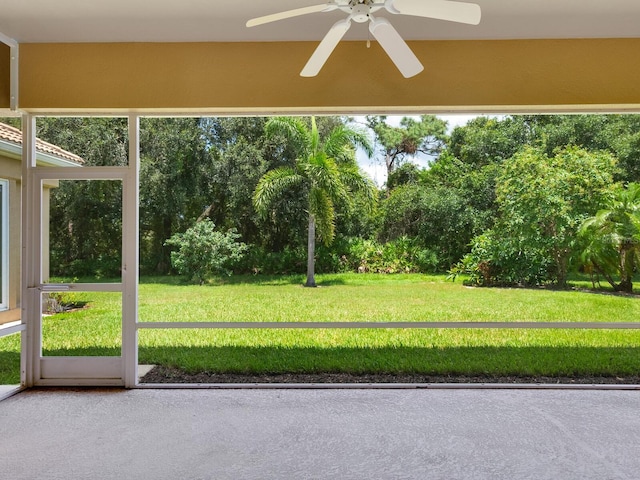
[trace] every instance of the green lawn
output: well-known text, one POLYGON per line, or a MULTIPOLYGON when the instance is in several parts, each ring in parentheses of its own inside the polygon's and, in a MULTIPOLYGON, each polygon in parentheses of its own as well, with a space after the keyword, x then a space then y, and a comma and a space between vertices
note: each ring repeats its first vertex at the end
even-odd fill
MULTIPOLYGON (((380 329, 191 330, 139 330, 140 362, 179 367, 190 372, 302 373, 331 372, 373 373, 407 373, 469 375, 624 376, 640 374, 640 331, 598 330, 510 330, 380 329)), ((367 275, 346 274, 318 276, 320 289, 302 288, 303 277, 232 277, 203 286, 185 285, 175 278, 143 278, 140 287, 140 321, 540 321, 593 322, 636 321, 640 318, 640 298, 569 291, 470 288, 445 280, 443 276, 405 275, 367 275)), ((109 293, 76 293, 74 300, 88 302, 88 309, 45 317, 43 328, 44 355, 120 355, 120 321, 121 295, 109 293)), ((0 339, 0 383, 16 382, 19 362, 19 335, 0 339)))

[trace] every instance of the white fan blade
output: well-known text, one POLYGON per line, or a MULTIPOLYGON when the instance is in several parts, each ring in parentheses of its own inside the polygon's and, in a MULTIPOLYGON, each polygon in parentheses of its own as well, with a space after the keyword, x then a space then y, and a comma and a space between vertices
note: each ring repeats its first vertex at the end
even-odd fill
POLYGON ((281 20, 294 17, 308 14, 334 10, 337 7, 329 3, 325 3, 323 4, 300 8, 278 13, 252 19, 248 20, 246 24, 247 27, 252 27, 281 20))
POLYGON ((471 3, 445 0, 387 0, 385 5, 389 11, 406 15, 417 16, 437 19, 475 25, 479 25, 481 18, 481 10, 479 5, 471 3))
POLYGON ((347 19, 341 20, 335 23, 320 43, 303 69, 300 74, 302 77, 312 77, 317 75, 337 45, 349 29, 351 25, 351 21, 348 17, 347 19))
POLYGON ((395 29, 385 18, 372 18, 369 28, 370 31, 406 79, 416 75, 422 71, 424 67, 395 29))

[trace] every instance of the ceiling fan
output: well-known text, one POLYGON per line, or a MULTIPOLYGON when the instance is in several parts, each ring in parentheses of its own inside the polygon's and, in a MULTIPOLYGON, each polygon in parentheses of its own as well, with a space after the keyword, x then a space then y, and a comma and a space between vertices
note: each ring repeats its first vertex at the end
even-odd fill
POLYGON ((375 17, 371 14, 385 8, 389 13, 430 18, 474 25, 480 24, 481 10, 477 4, 446 0, 331 0, 325 3, 286 11, 252 19, 246 23, 247 28, 285 19, 313 13, 341 10, 347 13, 348 17, 335 23, 320 43, 299 75, 306 77, 312 77, 317 75, 329 57, 351 26, 351 22, 362 23, 369 22, 369 30, 395 64, 405 78, 415 76, 425 68, 389 21, 384 18, 375 17))

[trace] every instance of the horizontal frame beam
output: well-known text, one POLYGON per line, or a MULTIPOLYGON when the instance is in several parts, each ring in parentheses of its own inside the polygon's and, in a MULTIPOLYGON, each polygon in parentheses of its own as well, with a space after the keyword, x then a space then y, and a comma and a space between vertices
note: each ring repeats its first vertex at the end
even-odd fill
POLYGON ((210 384, 200 383, 183 384, 179 383, 139 383, 135 388, 150 389, 261 389, 267 390, 290 389, 306 390, 311 389, 323 389, 327 390, 336 389, 364 390, 364 389, 387 390, 412 389, 447 390, 467 390, 471 389, 496 390, 613 390, 636 391, 640 390, 640 385, 632 384, 562 384, 508 383, 214 383, 210 384))
POLYGON ((118 167, 108 166, 106 167, 39 167, 33 171, 34 178, 39 181, 46 180, 107 180, 124 181, 130 173, 129 167, 118 167))
POLYGON ((66 292, 70 291, 83 292, 123 292, 123 283, 49 283, 41 284, 37 289, 44 293, 55 292, 66 292))
POLYGON ((364 52, 360 41, 341 42, 319 76, 303 79, 298 73, 316 46, 316 42, 253 42, 25 44, 21 44, 21 109, 34 113, 65 110, 142 112, 147 111, 179 111, 233 113, 317 112, 331 113, 396 111, 400 113, 413 108, 429 113, 457 110, 480 112, 491 111, 502 112, 529 108, 540 109, 640 108, 640 95, 637 86, 640 75, 640 63, 630 62, 640 47, 640 38, 553 39, 410 41, 410 46, 418 58, 428 59, 427 72, 410 79, 402 78, 377 42, 364 52), (359 86, 355 88, 332 88, 335 84, 359 86))
POLYGON ((16 323, 18 324, 8 324, 8 326, 0 327, 0 338, 20 332, 25 331, 26 329, 26 325, 21 323, 16 323))
POLYGON ((588 329, 592 330, 599 329, 619 329, 640 330, 640 322, 457 322, 450 322, 141 322, 137 324, 138 329, 588 329))
POLYGON ((122 383, 121 375, 123 360, 121 356, 115 357, 106 356, 96 357, 68 357, 46 356, 40 358, 40 362, 41 380, 80 380, 84 379, 113 381, 122 383))

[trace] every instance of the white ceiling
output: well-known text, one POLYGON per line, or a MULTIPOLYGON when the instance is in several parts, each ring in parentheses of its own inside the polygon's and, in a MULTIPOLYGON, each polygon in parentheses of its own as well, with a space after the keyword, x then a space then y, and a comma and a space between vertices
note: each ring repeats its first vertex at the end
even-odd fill
MULTIPOLYGON (((338 11, 308 15, 248 29, 244 25, 248 19, 281 11, 324 3, 320 0, 256 0, 0 0, 0 32, 22 43, 45 42, 110 42, 255 41, 320 40, 333 23, 346 15, 338 11)), ((462 25, 449 22, 395 15, 379 12, 379 16, 388 18, 405 39, 479 39, 640 37, 640 0, 475 0, 482 7, 482 20, 479 26, 462 25)), ((362 39, 368 37, 365 25, 355 24, 346 39, 362 39)))

